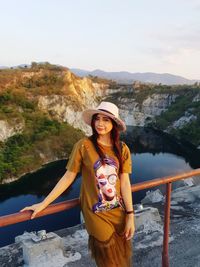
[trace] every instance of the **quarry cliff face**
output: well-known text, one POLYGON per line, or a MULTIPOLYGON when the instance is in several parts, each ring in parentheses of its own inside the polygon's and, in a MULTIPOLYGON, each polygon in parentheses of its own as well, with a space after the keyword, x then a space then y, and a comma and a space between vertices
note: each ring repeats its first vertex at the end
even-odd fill
MULTIPOLYGON (((28 97, 34 99, 39 110, 50 115, 48 116, 61 122, 67 122, 73 126, 82 130, 88 135, 91 133, 91 128, 84 124, 81 118, 81 114, 84 109, 96 107, 102 100, 107 101, 111 101, 115 103, 119 106, 121 118, 124 120, 127 126, 145 126, 154 120, 155 117, 160 115, 164 112, 168 110, 171 105, 175 102, 179 94, 170 89, 166 92, 162 92, 158 93, 153 90, 145 95, 140 83, 136 83, 129 86, 125 86, 121 85, 116 88, 109 83, 104 81, 103 83, 92 80, 87 77, 81 78, 75 75, 66 68, 52 74, 49 70, 37 70, 36 72, 28 70, 24 70, 16 76, 5 83, 5 87, 13 86, 18 87, 19 83, 26 86, 30 84, 34 87, 34 82, 42 84, 39 91, 30 91, 26 90, 28 97), (45 91, 43 87, 46 83, 46 76, 53 83, 49 85, 49 89, 45 91), (62 81, 59 86, 54 88, 54 79, 61 79, 62 81)), ((0 141, 5 141, 11 136, 23 130, 25 126, 22 121, 17 125, 10 123, 9 118, 0 120, 0 141)), ((166 132, 172 128, 181 128, 186 124, 197 119, 197 118, 190 110, 186 111, 170 125, 167 127, 166 132)), ((194 96, 193 102, 199 102, 200 100, 199 93, 194 96)), ((148 90, 152 90, 151 86, 148 90)))
MULTIPOLYGON (((8 70, 4 73, 0 72, 0 142, 4 143, 1 153, 6 162, 5 154, 3 148, 12 144, 12 140, 16 139, 14 143, 22 139, 22 144, 28 145, 30 151, 20 150, 21 159, 17 156, 17 160, 25 166, 22 172, 25 173, 38 168, 41 164, 68 157, 74 143, 83 136, 82 132, 73 128, 81 129, 87 135, 91 135, 91 128, 83 122, 81 116, 83 110, 97 107, 101 101, 110 101, 116 104, 119 108, 120 116, 125 122, 127 126, 139 126, 143 127, 155 122, 158 117, 167 112, 181 99, 181 104, 185 103, 184 92, 189 93, 191 88, 177 88, 135 83, 131 85, 120 85, 111 81, 99 79, 98 77, 89 77, 81 78, 75 75, 65 68, 61 68, 57 66, 48 65, 46 68, 40 66, 36 68, 17 70, 8 70), (30 167, 25 163, 24 159, 29 160, 30 167), (11 142, 6 143, 12 137, 11 142), (22 134, 19 136, 14 137, 17 134, 22 134), (64 135, 66 139, 62 139, 64 135)), ((180 129, 189 123, 198 122, 199 118, 199 103, 200 99, 199 88, 197 85, 194 89, 189 101, 195 104, 191 107, 184 108, 163 130, 169 132, 173 129, 180 129)), ((199 139, 197 141, 195 145, 199 145, 199 139)), ((17 143, 19 149, 21 145, 17 143)), ((18 177, 22 173, 17 173, 18 177)))
POLYGON ((53 94, 46 96, 38 96, 38 105, 39 109, 48 113, 52 117, 62 122, 67 122, 74 127, 83 130, 86 134, 90 134, 92 129, 84 123, 81 118, 82 111, 88 108, 94 108, 98 105, 99 101, 102 97, 107 87, 105 84, 93 83, 90 79, 86 78, 82 78, 77 77, 69 71, 65 75, 64 79, 65 83, 63 90, 66 93, 63 95, 59 95, 53 94))
MULTIPOLYGON (((46 111, 60 121, 67 122, 73 126, 82 130, 87 134, 91 134, 90 128, 85 125, 81 118, 82 110, 89 108, 93 108, 97 106, 99 102, 103 100, 107 101, 107 98, 116 90, 107 90, 107 86, 104 84, 92 83, 90 79, 84 78, 83 80, 79 79, 72 82, 70 86, 70 90, 68 89, 69 94, 66 96, 57 95, 43 96, 38 96, 38 106, 41 110, 46 111)), ((166 111, 171 104, 175 101, 177 95, 173 94, 153 94, 145 98, 141 105, 133 98, 125 97, 118 97, 117 101, 120 111, 120 116, 125 122, 127 126, 145 126, 151 120, 156 116, 159 116, 162 112, 166 111)), ((118 91, 119 95, 120 93, 119 89, 118 91)))
MULTIPOLYGON (((11 75, 10 79, 4 81, 4 86, 0 87, 0 92, 4 90, 11 90, 8 88, 16 88, 14 90, 16 94, 23 94, 24 88, 18 89, 19 85, 31 86, 42 84, 38 91, 25 90, 26 97, 34 101, 39 110, 47 114, 50 118, 55 119, 61 122, 67 122, 74 127, 83 130, 86 134, 90 134, 91 130, 89 126, 85 125, 81 118, 81 114, 84 109, 96 107, 104 94, 108 85, 104 83, 97 83, 86 77, 80 78, 72 73, 66 68, 55 75, 45 70, 32 71, 28 70, 17 71, 15 75, 11 75), (49 92, 43 88, 43 84, 47 78, 52 79, 52 84, 54 78, 63 80, 59 88, 53 89, 49 92)), ((22 133, 26 126, 23 119, 19 118, 19 114, 26 111, 21 107, 17 107, 17 113, 10 118, 9 114, 0 119, 0 141, 5 142, 10 137, 18 133, 22 133)), ((53 85, 49 86, 53 88, 53 85)))
POLYGON ((7 140, 10 137, 18 133, 21 133, 23 131, 24 127, 24 122, 22 121, 20 122, 14 119, 12 122, 5 120, 0 120, 0 141, 3 142, 7 140))
POLYGON ((177 96, 178 95, 172 94, 153 94, 142 100, 144 101, 140 104, 133 99, 125 98, 121 98, 119 104, 121 117, 125 122, 127 126, 142 126, 142 127, 148 124, 155 116, 159 116, 162 112, 166 111, 169 107, 175 100, 177 96))
MULTIPOLYGON (((106 100, 116 103, 120 109, 120 116, 125 122, 127 126, 138 126, 142 127, 152 125, 155 127, 167 132, 179 135, 178 131, 190 125, 198 131, 199 112, 200 112, 199 106, 200 98, 199 87, 181 87, 181 86, 164 88, 164 86, 158 87, 160 86, 145 85, 138 83, 128 86, 126 85, 115 88, 107 89, 104 98, 106 100), (157 123, 160 119, 161 124, 157 123)), ((196 138, 196 137, 193 137, 193 141, 196 138)))
MULTIPOLYGON (((88 136, 91 132, 91 128, 82 121, 81 117, 82 111, 88 108, 93 108, 97 107, 101 100, 107 100, 110 94, 105 94, 106 90, 106 85, 97 83, 93 83, 88 79, 86 78, 80 81, 70 84, 70 88, 64 88, 69 93, 63 95, 59 94, 43 95, 37 96, 37 104, 39 109, 44 112, 49 114, 49 116, 61 122, 67 122, 74 127, 83 130, 88 136)), ((162 112, 166 111, 176 99, 177 95, 175 94, 153 94, 149 96, 140 104, 133 98, 118 97, 118 103, 120 116, 127 126, 145 126, 152 121, 155 116, 159 116, 162 112)), ((11 123, 7 120, 0 120, 0 141, 4 141, 14 134, 22 132, 25 126, 23 122, 17 123, 13 122, 11 123)), ((170 127, 179 127, 191 120, 196 120, 195 116, 186 113, 170 127)))

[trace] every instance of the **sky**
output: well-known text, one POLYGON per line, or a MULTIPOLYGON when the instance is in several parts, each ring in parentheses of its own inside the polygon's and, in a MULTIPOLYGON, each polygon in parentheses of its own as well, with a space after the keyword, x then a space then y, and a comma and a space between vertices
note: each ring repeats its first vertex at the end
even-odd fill
POLYGON ((99 69, 109 71, 149 72, 162 73, 169 73, 182 76, 189 79, 200 79, 200 0, 116 0, 0 0, 0 39, 0 66, 13 66, 21 64, 29 64, 34 61, 39 62, 49 61, 49 63, 62 65, 71 68, 77 68, 87 70, 99 69))

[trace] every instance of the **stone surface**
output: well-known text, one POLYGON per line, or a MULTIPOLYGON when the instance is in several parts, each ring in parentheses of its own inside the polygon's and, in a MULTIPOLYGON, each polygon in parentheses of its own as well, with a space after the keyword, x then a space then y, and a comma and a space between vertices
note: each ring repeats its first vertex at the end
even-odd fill
POLYGON ((193 98, 192 102, 199 102, 200 100, 200 93, 198 94, 193 98))
POLYGON ((174 121, 172 125, 171 126, 167 128, 167 131, 172 128, 180 128, 180 129, 182 128, 189 123, 190 123, 197 120, 197 116, 189 113, 185 112, 184 116, 180 117, 178 120, 174 121))
POLYGON ((58 95, 38 96, 38 106, 41 111, 47 112, 53 117, 62 122, 67 122, 74 127, 83 130, 87 135, 91 134, 91 128, 84 123, 81 117, 82 115, 82 111, 88 108, 93 108, 97 106, 99 102, 98 100, 103 96, 107 86, 106 84, 92 83, 90 79, 86 78, 81 79, 78 77, 74 78, 72 73, 68 72, 67 71, 65 79, 67 85, 63 89, 64 93, 66 90, 66 95, 58 95))
POLYGON ((156 116, 160 115, 162 112, 166 111, 169 107, 176 99, 177 95, 175 94, 153 94, 144 99, 140 106, 133 98, 124 98, 120 97, 118 100, 119 102, 120 112, 121 118, 125 121, 126 125, 131 126, 144 126, 156 116))
MULTIPOLYGON (((183 189, 175 190, 172 196, 172 202, 170 232, 169 255, 170 267, 200 267, 200 216, 199 218, 200 210, 200 186, 185 186, 183 189), (181 203, 181 190, 183 190, 183 198, 181 203), (195 196, 192 203, 191 193, 195 196)), ((161 217, 161 223, 156 221, 151 223, 147 220, 145 227, 138 229, 135 234, 133 241, 133 266, 146 267, 161 267, 162 257, 163 227, 161 224, 163 222, 164 208, 164 204, 163 201, 151 204, 151 206, 158 209, 161 217)), ((64 246, 64 257, 68 257, 68 262, 61 267, 95 267, 95 263, 90 257, 87 246, 88 235, 82 224, 71 228, 60 230, 56 232, 59 236, 63 238, 64 246), (81 254, 80 259, 72 256, 81 254)), ((24 263, 22 255, 22 248, 19 242, 0 249, 0 267, 22 267, 24 263)), ((144 209, 149 208, 144 206, 144 209)))
POLYGON ((24 267, 47 267, 45 266, 52 267, 59 267, 64 266, 70 261, 75 261, 80 260, 81 256, 81 254, 77 252, 71 253, 71 252, 66 255, 64 255, 64 246, 63 239, 56 234, 54 233, 49 233, 46 235, 46 239, 36 242, 32 241, 38 236, 32 233, 25 233, 24 235, 20 236, 19 236, 15 239, 21 244, 23 252, 24 267))
POLYGON ((143 204, 150 203, 154 203, 159 202, 163 200, 163 195, 159 189, 158 189, 151 191, 147 191, 146 194, 145 198, 142 199, 141 203, 143 204))
MULTIPOLYGON (((184 207, 185 211, 173 210, 171 212, 172 218, 170 228, 171 231, 169 249, 170 267, 199 267, 200 259, 199 254, 200 256, 200 219, 198 214, 200 214, 199 202, 192 206, 188 205, 184 207)), ((162 227, 158 228, 146 227, 146 231, 137 231, 133 240, 133 266, 146 267, 161 267, 162 258, 162 227)), ((81 254, 81 258, 76 261, 67 263, 62 267, 95 267, 95 263, 90 257, 87 247, 87 232, 80 226, 61 230, 56 233, 64 239, 64 255, 72 255, 77 252, 81 254)), ((0 267, 22 267, 24 263, 22 257, 22 249, 19 244, 14 244, 0 249, 0 267)), ((163 204, 159 203, 152 204, 161 211, 161 218, 163 215, 163 204)))
POLYGON ((153 229, 160 229, 161 225, 161 218, 160 216, 157 208, 150 207, 146 207, 141 210, 137 211, 135 211, 135 227, 136 231, 146 231, 145 229, 149 228, 151 227, 153 229))
POLYGON ((13 119, 12 122, 12 123, 5 120, 0 120, 0 140, 1 142, 5 142, 8 138, 18 133, 21 133, 23 131, 24 127, 24 122, 18 120, 13 119))

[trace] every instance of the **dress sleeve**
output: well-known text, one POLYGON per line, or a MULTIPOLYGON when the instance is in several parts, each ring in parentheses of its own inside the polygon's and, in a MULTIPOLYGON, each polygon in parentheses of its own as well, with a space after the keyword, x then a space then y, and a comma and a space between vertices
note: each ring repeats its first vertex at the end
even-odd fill
POLYGON ((130 151, 128 147, 125 143, 122 143, 122 160, 123 164, 122 168, 123 173, 132 173, 132 164, 131 155, 130 151))
POLYGON ((83 141, 82 139, 75 143, 75 144, 70 155, 66 168, 69 171, 77 173, 81 171, 82 162, 83 156, 83 150, 84 144, 83 146, 83 141))

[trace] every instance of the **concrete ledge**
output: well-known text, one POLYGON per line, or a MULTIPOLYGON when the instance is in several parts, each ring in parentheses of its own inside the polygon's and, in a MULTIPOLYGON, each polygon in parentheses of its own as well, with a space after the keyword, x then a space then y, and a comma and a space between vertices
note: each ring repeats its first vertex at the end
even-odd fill
MULTIPOLYGON (((185 205, 184 208, 186 210, 180 219, 178 218, 172 219, 170 227, 171 233, 169 248, 170 264, 171 267, 178 267, 199 266, 199 253, 200 233, 199 228, 200 222, 200 218, 194 216, 200 213, 199 202, 195 204, 195 214, 191 205, 185 205), (188 217, 189 211, 194 215, 188 217), (196 205, 198 203, 198 211, 196 205), (190 227, 187 226, 189 222, 190 227)), ((159 217, 155 209, 154 209, 148 207, 137 213, 136 211, 136 218, 140 221, 143 216, 142 224, 137 229, 133 242, 133 266, 148 267, 156 267, 161 266, 162 245, 163 233, 163 226, 159 221, 159 217), (151 216, 148 212, 152 211, 151 216)), ((92 260, 88 251, 88 236, 86 230, 84 229, 84 225, 79 225, 74 227, 59 230, 55 233, 62 238, 64 246, 61 254, 57 253, 57 255, 61 255, 61 258, 67 258, 67 262, 61 262, 60 267, 94 267, 96 266, 93 260, 92 260), (80 254, 81 258, 76 256, 80 254)), ((22 243, 18 238, 19 242, 2 248, 0 248, 0 267, 24 267, 22 243)), ((156 207, 163 212, 163 203, 156 203, 156 207)), ((50 265, 45 262, 44 267, 49 267, 50 265)), ((178 211, 173 210, 172 215, 178 211)), ((33 267, 39 267, 37 265, 33 267)))

